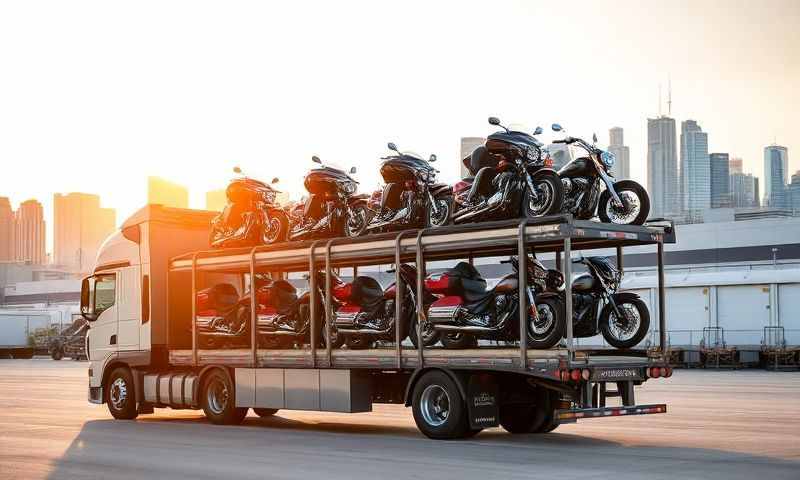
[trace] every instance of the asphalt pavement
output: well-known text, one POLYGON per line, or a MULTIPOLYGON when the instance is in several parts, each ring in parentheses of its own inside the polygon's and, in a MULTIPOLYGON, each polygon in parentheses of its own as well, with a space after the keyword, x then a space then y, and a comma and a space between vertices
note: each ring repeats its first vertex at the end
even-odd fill
POLYGON ((159 409, 134 421, 114 421, 104 407, 87 404, 87 363, 39 358, 31 360, 0 360, 0 479, 304 479, 374 479, 405 478, 501 480, 515 478, 646 479, 800 479, 800 372, 677 370, 672 378, 651 381, 637 390, 637 403, 668 403, 668 414, 587 420, 562 427, 547 435, 511 435, 499 428, 486 430, 471 440, 431 441, 417 431, 409 409, 401 406, 376 405, 372 413, 352 414, 282 411, 274 418, 261 419, 251 414, 240 427, 211 426, 199 411, 159 409))

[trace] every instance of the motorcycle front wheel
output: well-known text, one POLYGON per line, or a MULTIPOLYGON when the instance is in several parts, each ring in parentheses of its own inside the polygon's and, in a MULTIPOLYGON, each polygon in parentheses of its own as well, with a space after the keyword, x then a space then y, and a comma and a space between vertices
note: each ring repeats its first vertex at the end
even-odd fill
POLYGON ((345 235, 350 238, 357 237, 364 233, 365 230, 371 219, 370 217, 368 208, 364 204, 354 206, 351 210, 352 214, 346 219, 344 227, 345 235))
POLYGON ((624 205, 615 205, 609 190, 604 190, 600 197, 598 208, 598 216, 602 222, 625 225, 642 225, 647 219, 650 209, 650 202, 649 197, 645 189, 635 181, 629 180, 622 180, 614 184, 614 188, 618 195, 623 201, 624 205))
POLYGON ((289 222, 286 213, 280 210, 271 210, 266 220, 265 218, 265 223, 261 225, 261 243, 265 245, 270 245, 286 241, 288 232, 289 222))
POLYGON ((536 305, 537 317, 529 314, 526 327, 527 335, 527 343, 530 348, 543 349, 549 349, 556 345, 564 335, 565 329, 564 311, 559 300, 551 297, 551 298, 536 299, 536 305))
POLYGON ((563 185, 560 178, 556 172, 547 170, 541 170, 532 176, 533 183, 536 190, 536 197, 535 199, 527 187, 523 198, 523 204, 522 213, 527 218, 534 218, 543 216, 556 214, 560 212, 563 204, 563 185))
POLYGON ((618 319, 611 304, 607 304, 602 310, 599 321, 599 328, 605 340, 614 347, 620 349, 628 349, 634 347, 642 341, 648 332, 650 321, 649 311, 646 305, 637 294, 622 292, 614 295, 614 300, 620 313, 626 318, 618 319))
POLYGON ((431 227, 435 228, 444 226, 450 223, 450 220, 452 216, 453 202, 453 197, 448 195, 445 195, 433 198, 438 209, 438 214, 432 206, 428 206, 428 210, 425 214, 426 220, 426 227, 431 227))

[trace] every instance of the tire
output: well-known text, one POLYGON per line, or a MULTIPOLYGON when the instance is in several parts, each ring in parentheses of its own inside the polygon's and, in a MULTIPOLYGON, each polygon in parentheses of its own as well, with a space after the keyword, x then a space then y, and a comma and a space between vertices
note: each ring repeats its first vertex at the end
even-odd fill
POLYGON ((522 405, 518 404, 501 406, 499 420, 499 422, 504 429, 510 433, 514 434, 531 433, 546 433, 558 427, 554 422, 554 406, 553 399, 556 394, 550 391, 540 388, 536 391, 535 398, 535 403, 531 405, 522 405))
POLYGON ((64 357, 64 350, 59 347, 55 347, 51 352, 51 356, 52 360, 59 361, 64 357))
POLYGON ((374 342, 370 340, 363 336, 355 334, 356 335, 349 335, 345 336, 344 342, 348 349, 355 350, 362 350, 372 348, 374 342))
POLYGON ((555 422, 555 412, 559 398, 559 394, 553 391, 541 389, 537 392, 537 408, 540 419, 532 425, 530 432, 542 434, 551 432, 557 428, 559 424, 555 422))
POLYGON ((278 409, 270 408, 253 408, 253 412, 258 416, 262 418, 272 417, 273 416, 279 411, 278 409))
POLYGON ((634 307, 638 313, 639 321, 635 331, 630 338, 622 338, 612 331, 612 323, 613 309, 609 303, 602 310, 599 321, 599 328, 605 340, 611 345, 619 349, 628 349, 633 347, 640 343, 647 334, 650 323, 650 319, 649 312, 646 305, 637 294, 626 292, 614 294, 614 299, 619 309, 624 309, 625 304, 634 307))
MULTIPOLYGON (((340 348, 344 344, 345 340, 344 335, 339 334, 337 330, 332 326, 331 330, 332 338, 331 348, 336 349, 340 348)), ((318 336, 320 342, 322 347, 327 347, 326 329, 326 325, 327 321, 324 321, 320 332, 318 336)))
POLYGON ((464 438, 470 431, 466 404, 455 382, 444 372, 437 370, 431 370, 422 375, 414 387, 412 399, 412 412, 417 426, 421 432, 429 438, 436 439, 453 439, 464 438))
POLYGON ((247 414, 248 408, 235 407, 235 391, 231 379, 221 371, 215 369, 207 374, 203 381, 200 395, 201 405, 206 416, 213 424, 222 425, 233 425, 240 424, 247 414))
POLYGON ((437 216, 430 205, 425 213, 426 224, 425 222, 426 228, 435 228, 448 225, 451 222, 453 210, 453 199, 452 195, 442 195, 433 198, 439 208, 446 208, 446 211, 442 212, 437 216))
POLYGON ((615 183, 614 187, 620 197, 635 196, 639 202, 639 209, 635 216, 630 217, 634 212, 630 212, 627 217, 621 216, 617 217, 616 210, 613 205, 612 198, 609 190, 604 190, 601 195, 598 206, 598 216, 602 222, 607 223, 634 225, 642 225, 647 219, 650 209, 650 202, 649 197, 645 189, 635 181, 629 180, 622 180, 615 183), (611 218, 610 214, 615 215, 614 219, 611 218))
POLYGON ((537 305, 538 318, 536 321, 528 314, 528 325, 526 326, 528 347, 538 349, 549 349, 556 345, 564 337, 565 331, 565 312, 559 300, 553 297, 536 299, 537 305))
POLYGON ((269 217, 264 224, 260 225, 260 243, 266 245, 273 245, 286 241, 288 233, 289 223, 287 214, 284 211, 276 209, 269 210, 269 217))
POLYGON ((138 414, 137 410, 135 386, 131 371, 125 367, 119 367, 112 371, 107 380, 104 388, 105 400, 110 413, 115 419, 122 420, 131 420, 136 418, 138 414))
POLYGON ((440 335, 440 340, 445 349, 464 349, 477 347, 477 338, 472 334, 461 332, 442 332, 440 335))
POLYGON ((359 223, 350 223, 355 219, 351 218, 345 219, 345 223, 343 227, 344 235, 349 238, 354 238, 363 234, 371 219, 369 209, 363 204, 358 204, 350 208, 354 216, 359 218, 359 223))
MULTIPOLYGON (((440 339, 441 335, 437 332, 430 329, 429 328, 428 332, 423 332, 423 342, 425 347, 429 347, 435 345, 440 339)), ((409 337, 411 341, 415 348, 419 349, 419 343, 417 335, 417 328, 418 320, 416 315, 414 315, 410 323, 409 330, 409 337)))
POLYGON ((564 193, 563 192, 563 185, 560 178, 556 172, 549 170, 541 170, 532 175, 533 181, 539 195, 538 201, 532 206, 531 193, 526 185, 521 211, 523 217, 530 218, 535 218, 543 216, 558 214, 562 209, 564 193))

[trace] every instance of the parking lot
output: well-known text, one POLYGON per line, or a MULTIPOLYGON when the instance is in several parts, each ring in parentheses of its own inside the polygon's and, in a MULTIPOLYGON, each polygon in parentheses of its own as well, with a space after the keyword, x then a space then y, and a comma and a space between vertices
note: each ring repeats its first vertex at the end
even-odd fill
POLYGON ((548 435, 511 435, 498 428, 484 431, 472 440, 446 442, 428 440, 417 431, 409 410, 401 406, 376 405, 372 413, 352 415, 310 412, 280 412, 272 419, 249 416, 242 427, 224 427, 207 424, 201 412, 161 410, 133 421, 113 421, 105 408, 86 403, 86 363, 38 358, 31 360, 0 360, 0 479, 71 478, 157 479, 166 478, 284 478, 288 479, 331 478, 551 478, 557 474, 567 478, 706 478, 745 479, 800 478, 800 423, 797 406, 800 399, 800 372, 678 370, 670 380, 651 381, 639 391, 638 403, 667 402, 669 414, 594 420, 563 426, 548 435))

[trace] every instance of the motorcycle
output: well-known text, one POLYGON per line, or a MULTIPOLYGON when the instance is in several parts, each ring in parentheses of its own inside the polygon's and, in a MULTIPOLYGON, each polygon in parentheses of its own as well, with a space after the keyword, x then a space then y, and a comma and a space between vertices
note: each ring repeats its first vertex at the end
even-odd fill
MULTIPOLYGON (((310 313, 311 291, 307 291, 298 296, 296 288, 286 280, 279 279, 272 281, 257 290, 257 329, 259 346, 263 348, 288 348, 296 344, 310 344, 310 313)), ((325 273, 319 270, 316 274, 317 303, 316 310, 318 318, 316 336, 322 346, 326 343, 326 333, 324 303, 325 273)), ((332 324, 330 341, 333 348, 342 346, 342 339, 332 324)), ((333 289, 339 288, 343 283, 339 277, 332 273, 331 280, 333 289)), ((335 310, 338 305, 335 301, 331 308, 335 310)), ((249 317, 249 303, 246 313, 249 317)))
POLYGON ((240 297, 235 287, 228 283, 221 283, 196 292, 196 306, 197 310, 196 323, 199 344, 201 348, 216 348, 228 346, 245 346, 249 343, 248 326, 250 321, 249 306, 249 295, 240 297))
MULTIPOLYGON (((289 240, 302 240, 344 236, 352 238, 362 234, 368 223, 370 218, 366 195, 356 195, 358 182, 342 170, 322 163, 318 156, 314 156, 311 160, 321 166, 313 169, 306 175, 304 184, 309 196, 301 206, 291 210, 289 240)), ((357 171, 354 166, 348 173, 353 174, 357 171)))
MULTIPOLYGON (((441 341, 445 348, 467 348, 477 346, 477 338, 511 341, 519 339, 519 286, 518 281, 519 263, 516 257, 500 262, 511 264, 513 272, 500 280, 493 288, 486 290, 486 282, 472 265, 463 261, 445 272, 429 275, 425 281, 426 288, 441 297, 430 306, 427 319, 433 329, 442 333, 441 341)), ((548 270, 537 260, 529 256, 527 263, 527 279, 529 284, 526 290, 529 312, 526 329, 528 346, 539 349, 551 348, 559 342, 564 335, 565 323, 558 292, 547 292, 548 288, 557 289, 563 282, 563 275, 556 270, 548 270)))
MULTIPOLYGON (((251 178, 241 177, 231 181, 226 190, 226 195, 228 202, 222 213, 213 218, 211 224, 210 243, 213 248, 218 248, 242 246, 252 246, 262 244, 271 245, 285 240, 288 232, 288 218, 285 211, 275 203, 276 196, 279 192, 270 186, 262 182, 251 178)), ((237 166, 233 171, 238 174, 243 173, 237 166)), ((278 183, 278 178, 273 178, 272 184, 278 183)))
MULTIPOLYGON (((370 348, 377 340, 395 341, 395 329, 400 327, 400 338, 402 342, 409 335, 414 346, 418 347, 416 304, 416 287, 417 269, 410 265, 401 263, 400 268, 401 280, 405 286, 400 321, 396 322, 396 284, 394 283, 384 290, 374 278, 359 275, 351 284, 342 284, 332 290, 333 296, 343 304, 336 310, 335 320, 338 334, 343 336, 345 344, 352 349, 370 348)), ((438 333, 429 329, 422 332, 424 346, 433 346, 438 340, 438 333)), ((426 289, 423 303, 428 306, 437 299, 426 289)))
POLYGON ((436 155, 431 155, 428 161, 422 159, 419 155, 409 152, 400 153, 394 143, 389 143, 388 148, 397 154, 384 157, 380 170, 382 177, 386 183, 380 195, 380 202, 373 218, 365 230, 372 233, 407 228, 438 227, 446 225, 450 220, 452 209, 452 187, 435 181, 436 170, 429 164, 436 161, 436 155))
MULTIPOLYGON (((629 225, 641 225, 646 221, 650 208, 649 196, 644 188, 633 180, 625 180, 615 181, 609 170, 614 164, 616 159, 613 153, 599 149, 594 145, 576 137, 567 136, 563 139, 557 139, 552 143, 563 143, 569 145, 577 145, 589 155, 577 158, 560 169, 558 173, 563 184, 564 196, 563 212, 570 213, 577 219, 590 219, 597 215, 602 222, 629 225)), ((554 133, 564 130, 559 124, 552 124, 554 133)), ((598 141, 594 135, 593 142, 598 141)))
MULTIPOLYGON (((572 282, 573 318, 573 333, 576 338, 585 338, 594 336, 600 333, 609 344, 620 349, 629 349, 640 343, 648 332, 650 321, 648 307, 637 294, 630 292, 617 292, 623 275, 609 258, 601 257, 582 257, 571 262, 585 265, 588 271, 575 277, 572 282)), ((563 304, 564 294, 563 290, 560 294, 563 304)))
MULTIPOLYGON (((462 160, 472 176, 460 181, 454 189, 455 201, 453 220, 455 224, 488 220, 498 220, 523 217, 532 218, 560 212, 563 200, 563 186, 557 172, 547 166, 549 158, 543 144, 527 133, 510 129, 500 124, 500 120, 490 116, 489 123, 504 129, 490 135, 483 146, 479 146, 471 155, 462 160)), ((543 130, 538 126, 533 135, 539 135, 543 130)))

